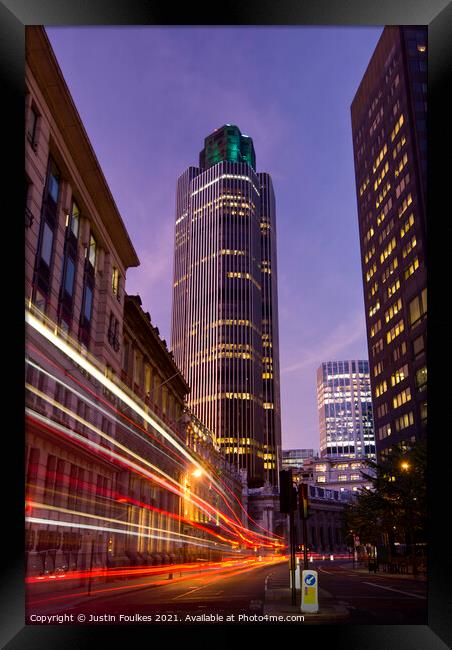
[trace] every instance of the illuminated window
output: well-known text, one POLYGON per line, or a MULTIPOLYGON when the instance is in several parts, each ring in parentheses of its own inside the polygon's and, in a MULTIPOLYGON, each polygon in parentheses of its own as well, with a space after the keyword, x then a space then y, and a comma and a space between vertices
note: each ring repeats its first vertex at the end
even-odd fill
POLYGON ((395 138, 404 122, 404 116, 405 115, 401 114, 399 119, 396 123, 391 133, 391 141, 394 141, 395 138))
POLYGON ((378 428, 377 434, 379 439, 381 440, 391 435, 391 425, 388 423, 378 428))
POLYGON ((404 271, 404 276, 405 280, 409 278, 416 270, 419 266, 419 261, 417 257, 416 256, 408 268, 404 271))
POLYGON ((403 238, 410 228, 413 226, 414 222, 414 215, 411 213, 407 220, 402 227, 400 233, 401 238, 403 238))
POLYGON ((387 246, 383 251, 380 256, 380 262, 383 263, 383 262, 392 252, 395 249, 396 245, 396 240, 394 236, 387 246))
POLYGON ((386 323, 390 321, 395 315, 401 311, 402 307, 402 300, 400 297, 395 303, 391 305, 387 311, 385 313, 385 319, 386 323))
POLYGON ((411 400, 411 391, 409 387, 397 394, 393 399, 393 408, 397 408, 406 403, 406 402, 411 400))
POLYGON ((410 322, 411 328, 417 325, 427 312, 427 289, 424 289, 421 293, 412 300, 409 305, 410 322))
POLYGON ((387 383, 385 379, 384 381, 379 384, 375 387, 375 396, 378 397, 384 393, 387 389, 387 383))
POLYGON ((411 194, 408 194, 403 200, 398 210, 398 214, 399 218, 402 216, 412 202, 412 198, 411 194))
POLYGON ((399 383, 408 377, 408 366, 406 363, 404 366, 395 371, 396 372, 391 375, 391 386, 393 386, 399 383))
POLYGON ((388 287, 387 292, 387 296, 388 298, 395 294, 396 292, 400 287, 400 281, 398 278, 395 282, 395 283, 388 287))
POLYGON ((381 277, 382 283, 385 283, 388 278, 393 274, 395 270, 398 266, 398 261, 397 257, 395 257, 382 273, 381 277))
POLYGON ((413 236, 406 246, 403 248, 402 252, 403 258, 407 257, 410 252, 414 249, 417 243, 415 238, 417 237, 413 236))
POLYGON ((407 153, 405 153, 399 162, 395 170, 395 177, 397 177, 401 172, 406 165, 408 161, 408 157, 407 153))
POLYGON ((402 318, 386 335, 387 343, 389 343, 402 333, 404 330, 404 322, 402 318))
POLYGON ((96 258, 97 247, 97 243, 93 235, 91 233, 90 238, 90 240, 88 252, 88 258, 89 262, 93 268, 95 268, 96 258))
POLYGON ((414 421, 413 412, 409 411, 411 412, 406 413, 395 420, 395 427, 396 431, 399 431, 404 429, 405 428, 414 424, 414 421))
POLYGON ((117 268, 113 266, 112 275, 112 290, 115 295, 118 296, 119 288, 119 272, 117 268))
POLYGON ((369 312, 369 317, 371 317, 379 310, 380 306, 380 302, 378 300, 374 305, 370 307, 369 312))

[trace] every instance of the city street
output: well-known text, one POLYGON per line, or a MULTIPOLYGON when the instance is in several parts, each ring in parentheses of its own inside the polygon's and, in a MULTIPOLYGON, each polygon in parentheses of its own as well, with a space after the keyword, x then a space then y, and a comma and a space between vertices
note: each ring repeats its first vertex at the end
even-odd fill
MULTIPOLYGON (((338 563, 325 561, 317 564, 320 589, 325 591, 333 597, 336 604, 342 605, 349 610, 349 617, 345 622, 356 624, 427 624, 427 585, 425 581, 415 580, 410 577, 401 577, 380 573, 376 574, 352 570, 352 561, 338 563)), ((322 590, 319 596, 320 610, 322 607, 322 590)))
MULTIPOLYGON (((61 613, 86 616, 85 623, 98 624, 111 624, 119 621, 119 615, 153 615, 153 622, 184 622, 187 614, 204 617, 193 622, 210 623, 208 616, 235 614, 235 623, 239 614, 262 614, 273 590, 283 594, 271 611, 287 614, 299 613, 299 594, 297 594, 297 608, 292 607, 288 579, 288 564, 287 560, 278 563, 235 567, 231 566, 224 571, 185 576, 174 573, 172 579, 163 576, 157 581, 143 579, 136 583, 131 582, 118 587, 116 583, 93 588, 91 595, 65 597, 43 603, 43 596, 28 601, 28 612, 61 613), (156 613, 168 617, 160 621, 155 619, 156 613)), ((339 609, 342 613, 341 618, 331 617, 331 623, 372 624, 427 624, 426 582, 406 577, 398 577, 353 570, 351 561, 338 560, 313 563, 309 566, 318 570, 319 586, 319 611, 322 616, 322 622, 328 622, 328 612, 339 609)), ((315 622, 315 614, 307 617, 307 622, 315 622)))

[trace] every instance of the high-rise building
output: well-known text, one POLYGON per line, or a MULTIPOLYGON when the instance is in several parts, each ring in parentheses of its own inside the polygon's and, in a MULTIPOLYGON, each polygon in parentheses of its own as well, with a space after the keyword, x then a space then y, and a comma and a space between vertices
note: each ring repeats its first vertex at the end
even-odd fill
POLYGON ((265 481, 277 485, 281 439, 276 263, 275 200, 270 174, 256 172, 254 145, 250 137, 242 134, 237 126, 226 124, 205 138, 204 147, 199 156, 199 167, 189 167, 180 177, 177 184, 172 331, 172 348, 175 360, 190 385, 189 406, 195 414, 213 433, 226 455, 237 467, 247 469, 249 486, 258 486, 265 481))
POLYGON ((362 360, 352 360, 348 361, 333 361, 325 362, 317 369, 317 391, 320 435, 320 456, 347 456, 351 458, 359 458, 363 456, 370 458, 375 458, 375 442, 373 425, 371 393, 368 361, 362 360))
POLYGON ((426 159, 427 28, 422 27, 391 27, 384 29, 351 106, 351 111, 363 280, 377 454, 384 457, 395 443, 409 445, 425 436, 427 412, 426 325, 427 304, 426 271, 426 159))

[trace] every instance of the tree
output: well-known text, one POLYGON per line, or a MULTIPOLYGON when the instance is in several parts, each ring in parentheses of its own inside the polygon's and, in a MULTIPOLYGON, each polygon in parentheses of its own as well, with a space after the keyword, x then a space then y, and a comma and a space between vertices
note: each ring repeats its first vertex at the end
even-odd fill
POLYGON ((362 543, 369 543, 376 546, 382 543, 391 548, 395 542, 404 543, 412 560, 414 571, 416 570, 415 546, 416 542, 425 542, 427 533, 426 516, 426 476, 427 464, 426 444, 422 441, 409 448, 401 444, 394 446, 388 456, 379 462, 367 461, 368 467, 372 469, 373 473, 362 472, 363 477, 373 485, 370 489, 361 488, 356 498, 344 511, 344 526, 346 533, 358 534, 362 543))

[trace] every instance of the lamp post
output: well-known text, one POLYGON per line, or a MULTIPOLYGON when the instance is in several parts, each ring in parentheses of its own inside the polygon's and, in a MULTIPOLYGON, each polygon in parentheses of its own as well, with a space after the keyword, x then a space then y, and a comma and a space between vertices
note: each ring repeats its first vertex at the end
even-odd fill
MULTIPOLYGON (((416 552, 414 540, 414 535, 412 517, 412 504, 411 487, 410 482, 408 477, 407 482, 407 497, 408 501, 406 511, 407 509, 407 529, 409 540, 409 555, 411 555, 413 571, 413 575, 416 577, 417 573, 416 552)), ((406 461, 402 461, 400 466, 403 472, 408 474, 410 471, 410 464, 406 461)))

